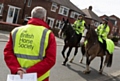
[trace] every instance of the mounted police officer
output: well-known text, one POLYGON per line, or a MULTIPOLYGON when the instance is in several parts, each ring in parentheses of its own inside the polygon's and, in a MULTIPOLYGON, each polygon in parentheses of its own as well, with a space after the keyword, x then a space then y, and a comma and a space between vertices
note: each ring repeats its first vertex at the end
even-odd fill
POLYGON ((74 23, 73 25, 73 29, 74 29, 79 38, 78 39, 78 43, 79 43, 82 37, 83 31, 84 33, 85 25, 86 25, 84 19, 84 15, 80 14, 78 18, 74 23))
POLYGON ((108 18, 103 18, 102 20, 102 24, 100 24, 97 28, 97 32, 98 36, 102 38, 104 47, 106 48, 106 40, 108 35, 110 31, 110 28, 108 24, 108 18))

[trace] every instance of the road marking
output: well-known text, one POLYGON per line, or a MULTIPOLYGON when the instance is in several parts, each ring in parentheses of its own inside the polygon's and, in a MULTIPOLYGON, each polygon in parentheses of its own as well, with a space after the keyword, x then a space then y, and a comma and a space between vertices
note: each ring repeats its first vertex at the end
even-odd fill
POLYGON ((114 72, 109 75, 112 75, 114 77, 116 77, 120 75, 120 70, 115 72, 114 72))

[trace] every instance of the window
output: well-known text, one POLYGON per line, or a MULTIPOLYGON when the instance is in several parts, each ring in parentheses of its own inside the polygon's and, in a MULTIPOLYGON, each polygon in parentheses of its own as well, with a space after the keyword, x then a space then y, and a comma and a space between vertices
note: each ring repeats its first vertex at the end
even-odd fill
POLYGON ((114 26, 118 25, 117 24, 117 21, 115 21, 114 26))
POLYGON ((10 8, 9 15, 9 17, 13 17, 14 8, 10 8))
POLYGON ((72 10, 70 17, 73 18, 74 18, 75 15, 73 11, 72 10))
POLYGON ((55 27, 59 29, 61 29, 62 25, 61 27, 62 23, 60 20, 56 20, 56 26, 55 27))
POLYGON ((80 14, 76 13, 75 14, 74 18, 77 19, 79 15, 80 14))
POLYGON ((56 3, 52 3, 51 10, 51 11, 56 12, 56 8, 57 10, 58 8, 56 3))
POLYGON ((110 19, 110 20, 115 27, 117 24, 117 23, 116 19, 110 19))
POLYGON ((30 7, 32 3, 32 0, 28 0, 28 2, 27 6, 30 7))
POLYGON ((79 13, 72 11, 70 17, 73 18, 77 19, 79 15, 79 13))
POLYGON ((48 24, 52 29, 54 24, 54 19, 49 17, 48 16, 47 21, 48 24))
POLYGON ((69 10, 69 8, 62 6, 61 5, 59 12, 59 14, 66 16, 68 16, 69 10))
POLYGON ((4 4, 0 3, 0 17, 2 15, 3 9, 3 5, 4 4))

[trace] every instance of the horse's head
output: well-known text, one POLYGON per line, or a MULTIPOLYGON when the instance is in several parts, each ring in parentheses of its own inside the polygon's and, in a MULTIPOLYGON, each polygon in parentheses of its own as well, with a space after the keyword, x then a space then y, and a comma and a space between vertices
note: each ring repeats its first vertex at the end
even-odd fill
POLYGON ((90 27, 88 27, 87 30, 88 30, 86 34, 86 39, 89 40, 94 40, 98 39, 97 33, 96 32, 94 28, 90 27))
POLYGON ((59 37, 61 37, 64 33, 64 36, 66 32, 70 25, 68 18, 66 21, 63 17, 63 19, 60 26, 61 29, 60 30, 58 33, 59 37))
POLYGON ((63 33, 67 31, 67 27, 68 28, 70 24, 68 19, 66 20, 63 18, 61 25, 61 32, 63 32, 63 33))
POLYGON ((87 26, 85 23, 85 29, 83 35, 82 33, 82 37, 80 43, 83 44, 84 44, 84 42, 86 39, 86 34, 89 29, 90 29, 90 25, 88 24, 87 26))

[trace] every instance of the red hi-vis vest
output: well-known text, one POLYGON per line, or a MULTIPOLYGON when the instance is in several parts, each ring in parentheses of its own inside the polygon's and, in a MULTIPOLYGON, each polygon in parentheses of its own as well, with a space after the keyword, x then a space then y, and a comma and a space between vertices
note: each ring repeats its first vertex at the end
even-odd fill
MULTIPOLYGON (((41 61, 45 56, 46 52, 45 52, 47 48, 49 39, 49 35, 51 31, 42 26, 28 25, 24 26, 15 28, 12 32, 13 48, 15 56, 16 56, 18 61, 21 66, 21 67, 26 69, 30 67, 35 65, 37 63, 41 61)), ((42 81, 48 77, 49 77, 50 71, 47 72, 38 78, 38 81, 42 81)))

